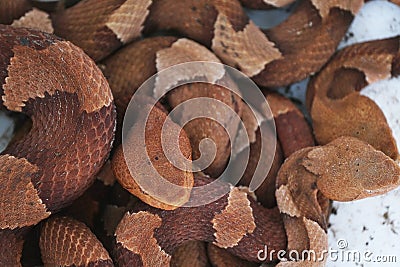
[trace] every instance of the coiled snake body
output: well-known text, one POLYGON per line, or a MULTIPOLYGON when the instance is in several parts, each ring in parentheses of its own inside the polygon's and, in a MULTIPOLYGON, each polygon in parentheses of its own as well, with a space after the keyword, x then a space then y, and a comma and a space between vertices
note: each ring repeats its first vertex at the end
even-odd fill
MULTIPOLYGON (((115 114, 112 95, 107 82, 95 63, 77 47, 52 35, 33 30, 19 29, 0 25, 0 73, 2 101, 1 106, 9 110, 26 114, 32 121, 32 127, 28 134, 6 149, 0 156, 0 169, 2 180, 2 191, 0 196, 1 222, 1 229, 15 230, 34 225, 69 204, 86 190, 94 180, 94 175, 103 165, 111 149, 115 124, 115 114)), ((1 251, 8 252, 3 247, 1 251)))
MULTIPOLYGON (((10 265, 18 265, 20 255, 12 254, 21 250, 24 231, 68 205, 88 188, 105 161, 111 149, 116 122, 112 95, 108 83, 92 59, 107 67, 114 64, 112 57, 103 60, 121 46, 138 38, 160 31, 182 35, 207 47, 223 62, 239 69, 261 86, 280 86, 292 83, 319 71, 333 53, 363 1, 330 1, 308 0, 301 1, 295 11, 285 22, 270 30, 262 31, 246 16, 239 2, 218 0, 180 0, 85 0, 68 9, 59 11, 52 15, 55 34, 69 41, 39 31, 0 25, 0 74, 2 100, 1 106, 11 111, 25 113, 32 121, 32 127, 28 134, 6 149, 0 156, 0 173, 3 185, 0 196, 0 243, 7 247, 0 252, 0 261, 10 265)), ((332 138, 325 138, 322 146, 303 148, 313 143, 312 137, 288 153, 284 144, 286 160, 277 176, 275 196, 279 208, 267 209, 259 204, 245 191, 221 182, 214 190, 228 189, 229 193, 218 200, 201 207, 182 207, 167 211, 142 203, 123 216, 115 232, 114 259, 120 266, 167 266, 176 247, 188 240, 200 240, 213 243, 246 260, 260 263, 259 252, 267 246, 269 250, 299 251, 314 250, 321 261, 300 260, 291 262, 280 262, 277 266, 324 266, 323 252, 327 247, 327 213, 328 199, 347 201, 384 193, 400 185, 400 167, 395 162, 399 154, 392 144, 390 152, 378 145, 371 146, 369 138, 342 137, 352 134, 337 134, 332 138)), ((40 244, 45 265, 79 265, 112 266, 112 261, 100 243, 84 226, 67 218, 52 218, 44 224, 40 244), (86 234, 92 246, 83 246, 90 256, 78 255, 82 241, 75 237, 86 234), (64 255, 70 249, 73 253, 64 255)), ((317 122, 320 114, 312 109, 325 94, 318 86, 318 76, 313 82, 308 95, 313 118, 317 122)), ((146 51, 145 75, 150 76, 156 71, 157 51, 146 51)), ((398 75, 399 61, 394 39, 389 43, 394 76, 398 75)), ((171 48, 175 43, 186 44, 189 40, 166 37, 162 49, 171 48)), ((127 97, 117 88, 112 88, 118 97, 119 109, 124 112, 127 97)), ((194 183, 198 186, 211 181, 206 175, 196 174, 194 183)), ((17 11, 3 22, 9 23, 23 11, 17 11)), ((232 96, 232 106, 242 113, 240 106, 232 96)), ((31 6, 20 0, 21 9, 28 10, 31 6)), ((114 166, 121 166, 121 157, 115 159, 114 166)), ((269 260, 278 259, 275 253, 269 260)), ((128 175, 119 179, 133 179, 128 175)), ((294 128, 294 132, 308 132, 299 130, 294 128)), ((323 75, 330 70, 328 66, 323 75)), ((105 69, 107 75, 113 76, 105 69)))

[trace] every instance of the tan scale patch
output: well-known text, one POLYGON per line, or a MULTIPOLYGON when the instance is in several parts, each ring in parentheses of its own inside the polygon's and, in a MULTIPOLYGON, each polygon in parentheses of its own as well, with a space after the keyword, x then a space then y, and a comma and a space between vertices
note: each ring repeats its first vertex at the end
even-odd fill
POLYGON ((348 68, 353 68, 361 70, 365 74, 367 82, 370 84, 382 80, 387 79, 391 77, 392 63, 393 59, 393 55, 389 54, 381 54, 377 56, 372 58, 370 57, 367 61, 362 57, 355 57, 350 61, 343 65, 348 68))
MULTIPOLYGON (((185 38, 182 38, 173 43, 170 48, 161 49, 156 54, 156 67, 159 72, 173 66, 183 63, 196 61, 200 61, 220 63, 220 60, 210 51, 205 47, 195 42, 185 38)), ((202 77, 206 78, 207 82, 214 83, 219 80, 225 75, 225 71, 222 65, 218 64, 203 64, 199 62, 197 65, 191 65, 193 68, 186 66, 172 75, 162 75, 166 73, 161 72, 156 79, 156 83, 154 91, 154 96, 157 97, 164 95, 167 90, 173 88, 180 81, 186 81, 191 80, 196 77, 202 77)))
POLYGON ((292 198, 291 193, 287 185, 283 185, 278 188, 275 193, 278 206, 281 213, 283 213, 293 217, 299 217, 301 216, 301 212, 297 207, 292 198))
POLYGON ((235 187, 231 191, 228 198, 228 204, 222 212, 214 217, 212 221, 214 230, 216 230, 215 235, 216 240, 214 244, 221 248, 228 248, 236 246, 247 234, 252 234, 256 227, 254 220, 253 211, 251 207, 246 193, 235 187))
POLYGON ((154 230, 161 226, 162 220, 159 216, 146 212, 142 211, 134 214, 127 213, 120 222, 116 230, 115 234, 117 242, 130 251, 140 256, 144 267, 161 266, 169 266, 171 256, 164 252, 158 244, 156 239, 154 237, 154 230))
POLYGON ((30 163, 24 159, 18 159, 9 155, 0 155, 0 177, 2 177, 2 184, 0 188, 0 229, 14 229, 34 225, 51 215, 46 210, 46 206, 44 205, 39 197, 38 193, 31 181, 31 177, 38 171, 38 167, 30 163))
POLYGON ((277 7, 282 7, 287 5, 295 1, 293 0, 263 0, 264 3, 270 5, 277 7))
POLYGON ((8 68, 8 75, 4 87, 4 96, 2 97, 4 104, 9 110, 16 111, 22 111, 26 101, 39 97, 44 98, 46 92, 51 96, 57 91, 72 93, 76 93, 79 99, 81 105, 81 109, 89 113, 97 111, 105 106, 109 106, 112 102, 112 98, 111 91, 107 82, 103 75, 92 60, 79 48, 68 42, 58 42, 42 50, 37 50, 23 46, 15 46, 13 49, 14 55, 11 59, 8 68))
POLYGON ((107 27, 113 31, 121 42, 125 44, 141 36, 141 32, 143 28, 143 24, 149 13, 148 9, 152 2, 152 0, 128 0, 123 4, 115 11, 111 15, 106 24, 107 27))
POLYGON ((326 18, 329 14, 330 10, 335 7, 337 7, 343 10, 351 11, 350 12, 355 16, 363 5, 364 1, 362 0, 312 0, 313 5, 318 9, 320 14, 322 18, 326 18))
POLYGON ((19 231, 13 231, 8 229, 6 230, 0 230, 0 266, 6 266, 21 267, 21 259, 23 248, 24 242, 24 238, 19 231))
POLYGON ((214 37, 212 41, 212 50, 226 63, 231 66, 239 68, 244 73, 250 77, 255 76, 263 70, 266 64, 282 57, 282 55, 278 49, 274 47, 274 43, 269 41, 263 32, 251 21, 249 23, 242 31, 236 32, 230 22, 227 16, 221 13, 220 12, 214 25, 214 37))
POLYGON ((245 193, 254 200, 257 201, 257 196, 253 190, 252 192, 248 186, 237 186, 237 188, 241 191, 245 193))
POLYGON ((25 27, 39 30, 45 32, 49 33, 53 33, 54 31, 51 20, 48 13, 45 12, 35 8, 32 9, 32 10, 28 12, 22 17, 17 20, 14 20, 11 26, 16 27, 25 27))

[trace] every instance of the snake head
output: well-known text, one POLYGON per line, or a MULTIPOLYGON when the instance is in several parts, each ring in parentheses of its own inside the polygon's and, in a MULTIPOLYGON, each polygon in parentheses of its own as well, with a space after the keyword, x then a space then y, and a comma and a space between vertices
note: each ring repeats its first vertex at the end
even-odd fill
POLYGON ((392 159, 379 150, 377 150, 370 145, 356 138, 350 137, 341 137, 324 146, 315 148, 308 153, 302 164, 310 172, 318 176, 317 183, 318 189, 327 197, 333 200, 340 201, 350 201, 378 195, 384 194, 394 189, 400 185, 400 166, 392 159))

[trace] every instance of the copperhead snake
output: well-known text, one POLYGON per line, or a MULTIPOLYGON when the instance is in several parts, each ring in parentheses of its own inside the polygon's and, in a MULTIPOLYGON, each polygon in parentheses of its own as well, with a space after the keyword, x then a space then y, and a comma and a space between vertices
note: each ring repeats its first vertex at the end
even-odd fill
MULTIPOLYGON (((2 249, 2 253, 10 253, 7 248, 16 244, 8 243, 4 237, 36 224, 68 205, 88 188, 94 180, 94 174, 98 172, 104 163, 111 149, 115 124, 115 114, 112 95, 108 83, 93 61, 77 47, 54 36, 33 30, 19 29, 1 25, 0 30, 1 55, 2 107, 11 111, 25 113, 32 121, 32 127, 28 134, 12 146, 8 147, 1 155, 2 190, 1 197, 1 229, 2 240, 6 242, 2 249), (84 69, 92 70, 82 75, 84 69), (26 91, 26 86, 31 89, 26 91)), ((18 258, 18 254, 11 257, 18 258)))
MULTIPOLYGON (((377 123, 365 129, 363 136, 355 127, 346 127, 359 134, 329 132, 327 137, 314 128, 318 142, 324 146, 310 148, 314 141, 307 136, 292 148, 283 147, 286 160, 279 170, 276 185, 276 199, 279 209, 265 209, 244 191, 232 186, 226 196, 201 208, 181 208, 165 211, 143 204, 137 206, 123 218, 116 231, 114 260, 121 266, 167 266, 175 248, 184 241, 193 239, 211 242, 248 261, 258 261, 257 252, 265 246, 277 250, 298 250, 313 249, 319 253, 326 248, 326 198, 342 201, 348 201, 386 192, 399 185, 400 170, 394 160, 398 159, 398 151, 388 129, 375 144, 376 132, 368 129, 382 129, 382 124, 377 123), (187 224, 177 225, 178 218, 188 218, 187 224), (340 136, 357 136, 371 145, 350 137, 340 136), (336 172, 330 171, 337 165, 343 166, 336 172), (131 236, 136 229, 141 239, 131 236), (232 218, 241 218, 235 223, 232 218), (372 161, 374 168, 368 167, 372 161)), ((17 29, 1 26, 1 55, 2 105, 12 111, 23 112, 32 118, 33 126, 29 134, 2 154, 2 172, 19 175, 1 175, 9 179, 7 190, 11 192, 15 182, 27 189, 26 196, 17 195, 11 201, 1 200, 2 209, 15 213, 3 214, 0 243, 21 247, 20 232, 10 230, 32 226, 66 206, 85 191, 93 181, 94 174, 101 168, 111 149, 115 124, 113 98, 107 82, 92 60, 73 45, 56 37, 33 30, 17 29), (28 92, 20 88, 27 82, 33 90, 28 92), (91 72, 81 77, 80 69, 90 69, 91 72), (45 121, 45 111, 49 118, 59 118, 45 121), (34 215, 29 218, 15 214, 34 215), (11 206, 21 202, 26 206, 11 206), (29 77, 30 69, 37 70, 29 77)), ((363 1, 331 1, 331 5, 321 1, 302 1, 288 20, 275 28, 262 32, 246 16, 238 2, 234 1, 97 1, 87 0, 52 16, 55 33, 79 46, 94 60, 100 63, 113 91, 118 111, 123 113, 132 94, 123 90, 130 86, 124 79, 114 82, 124 85, 120 88, 113 85, 114 73, 107 71, 118 59, 118 51, 113 57, 105 58, 111 53, 142 35, 150 35, 157 31, 176 32, 209 48, 225 63, 241 70, 261 86, 275 87, 290 84, 318 71, 329 59, 363 1)), ((83 225, 68 218, 56 217, 44 223, 41 242, 42 256, 46 264, 112 266, 112 260, 100 243, 83 225), (48 244, 64 241, 77 252, 81 242, 67 237, 81 234, 87 233, 93 246, 86 248, 91 256, 86 258, 74 253, 76 257, 60 258, 48 244)), ((397 76, 400 72, 398 38, 349 48, 338 54, 311 83, 308 98, 314 124, 324 115, 316 106, 320 100, 335 111, 322 84, 333 77, 333 72, 342 66, 354 66, 343 59, 371 51, 371 62, 390 65, 390 75, 397 76), (379 53, 387 56, 384 61, 379 53)), ((180 40, 175 37, 154 37, 159 39, 148 51, 133 59, 144 64, 146 73, 138 76, 137 84, 158 71, 154 61, 160 49, 170 48, 180 40)), ((344 77, 355 82, 348 84, 360 88, 366 84, 361 73, 345 73, 344 77)), ((322 266, 324 262, 281 262, 277 266, 322 266)), ((332 95, 356 97, 349 85, 344 92, 328 92, 332 95)), ((203 175, 195 175, 194 184, 199 185, 210 180, 203 175)), ((195 124, 191 134, 182 138, 188 142, 198 132, 195 124)), ((122 168, 114 168, 120 180, 133 178, 125 176, 121 178, 122 168)), ((278 138, 285 140, 285 127, 281 127, 278 138)), ((0 258, 19 258, 2 252, 0 258)), ((234 99, 230 105, 243 112, 234 99)), ((169 98, 170 106, 177 99, 176 95, 169 98)), ((19 11, 11 18, 17 18, 26 11, 19 11)), ((219 173, 222 167, 218 166, 210 174, 219 173)), ((186 185, 193 184, 193 178, 187 177, 186 185)), ((296 135, 307 131, 304 125, 296 135)), ((298 120, 294 110, 292 122, 298 120)), ((228 184, 221 183, 220 188, 228 188, 228 184)), ((374 75, 367 70, 366 78, 374 75)), ((377 116, 376 122, 385 121, 377 116)), ((20 9, 30 10, 29 5, 20 9)), ((330 127, 323 125, 321 131, 330 127)), ((11 17, 3 22, 10 23, 11 17)))

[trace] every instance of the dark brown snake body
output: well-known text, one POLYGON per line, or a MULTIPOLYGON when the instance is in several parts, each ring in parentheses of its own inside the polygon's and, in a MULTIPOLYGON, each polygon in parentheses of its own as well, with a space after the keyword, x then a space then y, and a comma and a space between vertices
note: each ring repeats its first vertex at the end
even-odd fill
POLYGON ((111 149, 115 124, 115 113, 110 89, 104 77, 92 61, 77 47, 54 36, 32 30, 16 29, 6 26, 0 26, 0 78, 2 85, 2 107, 12 111, 25 113, 32 121, 32 127, 28 134, 5 150, 0 157, 0 170, 2 178, 1 201, 1 231, 8 231, 34 225, 51 214, 68 205, 88 188, 94 180, 94 176, 103 165, 111 149), (82 75, 84 69, 87 73, 82 75))

